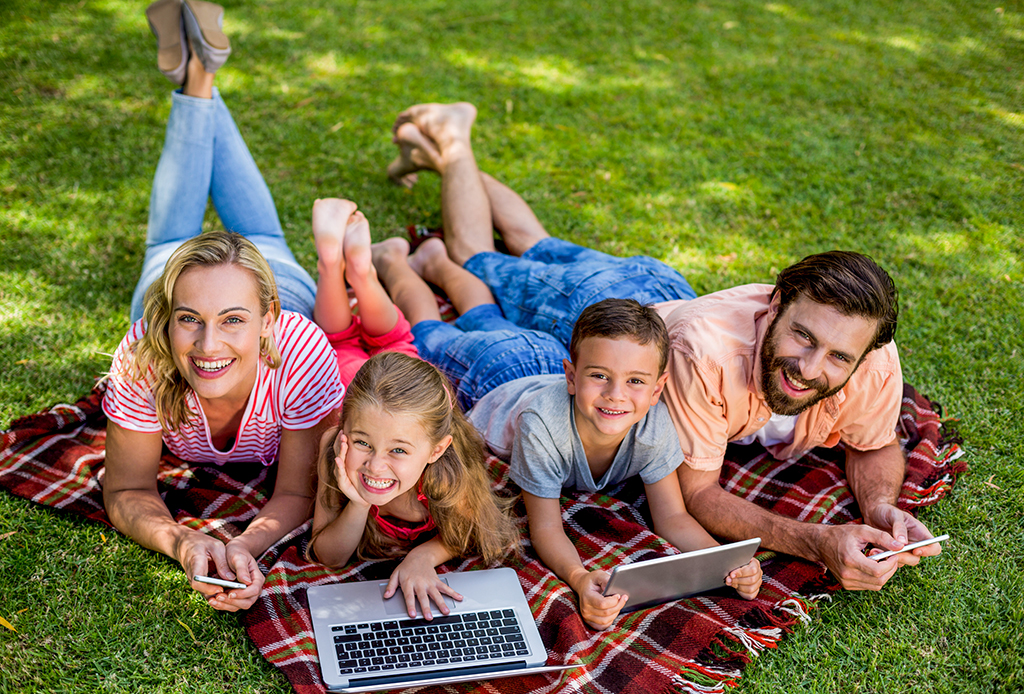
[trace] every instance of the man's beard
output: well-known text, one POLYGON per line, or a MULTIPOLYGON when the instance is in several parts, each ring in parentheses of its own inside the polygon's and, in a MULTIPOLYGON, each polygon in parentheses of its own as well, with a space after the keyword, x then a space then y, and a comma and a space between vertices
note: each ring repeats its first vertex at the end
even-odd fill
POLYGON ((826 398, 836 394, 845 386, 849 379, 831 389, 827 389, 827 382, 821 378, 809 382, 800 375, 799 361, 795 358, 778 356, 775 331, 778 317, 770 325, 760 350, 761 376, 761 386, 766 403, 773 413, 785 416, 797 415, 826 398), (776 377, 780 370, 788 375, 790 379, 808 386, 808 395, 797 400, 784 392, 776 377))

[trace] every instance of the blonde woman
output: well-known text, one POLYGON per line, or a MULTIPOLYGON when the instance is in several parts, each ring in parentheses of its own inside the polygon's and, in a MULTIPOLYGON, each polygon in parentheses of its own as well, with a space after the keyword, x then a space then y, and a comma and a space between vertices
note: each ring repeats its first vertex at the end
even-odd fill
POLYGON ((217 40, 222 9, 209 3, 162 0, 146 10, 166 61, 169 35, 182 33, 180 62, 186 65, 183 89, 174 93, 165 143, 153 182, 145 261, 132 306, 132 326, 115 353, 103 407, 108 418, 104 502, 111 521, 123 534, 180 562, 192 583, 214 608, 231 611, 248 608, 257 599, 264 580, 255 560, 275 542, 310 517, 315 489, 315 461, 320 434, 335 421, 344 391, 330 345, 311 319, 316 285, 295 260, 285 242, 270 193, 228 111, 213 86, 213 73, 227 55, 204 44, 217 40), (271 498, 240 536, 225 542, 177 523, 157 491, 157 475, 163 447, 188 462, 219 465, 258 461, 278 468, 271 498), (226 231, 199 235, 208 197, 212 197, 226 231), (245 584, 245 588, 225 589, 196 581, 195 576, 212 576, 245 584))

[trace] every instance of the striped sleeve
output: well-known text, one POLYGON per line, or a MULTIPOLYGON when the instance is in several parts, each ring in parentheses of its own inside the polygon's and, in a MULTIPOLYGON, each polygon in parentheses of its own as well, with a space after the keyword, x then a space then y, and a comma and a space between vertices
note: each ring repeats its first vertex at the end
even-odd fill
POLYGON ((145 334, 144 322, 140 320, 133 324, 115 352, 109 374, 108 385, 102 404, 103 410, 108 419, 128 430, 149 433, 162 431, 157 417, 153 394, 149 380, 135 381, 131 380, 133 354, 130 346, 145 334))
POLYGON ((282 364, 278 371, 277 406, 281 427, 288 429, 306 429, 316 425, 327 413, 340 406, 344 393, 334 352, 320 328, 300 314, 284 312, 278 324, 278 347, 282 357, 282 364))

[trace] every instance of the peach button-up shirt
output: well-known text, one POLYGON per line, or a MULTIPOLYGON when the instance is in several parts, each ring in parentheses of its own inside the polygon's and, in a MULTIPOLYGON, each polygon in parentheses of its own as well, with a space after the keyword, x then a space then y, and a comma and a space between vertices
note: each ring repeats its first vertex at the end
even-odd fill
MULTIPOLYGON (((760 348, 776 310, 770 306, 771 284, 751 284, 720 291, 691 300, 666 302, 654 306, 666 323, 670 338, 669 376, 663 397, 677 430, 685 461, 692 469, 709 471, 721 468, 728 442, 749 436, 767 424, 772 414, 764 399, 761 388, 760 348)), ((902 375, 895 343, 891 343, 869 353, 843 389, 799 414, 792 443, 769 446, 771 454, 781 460, 795 459, 818 446, 832 447, 840 442, 859 451, 875 450, 894 442, 902 397, 902 375)))

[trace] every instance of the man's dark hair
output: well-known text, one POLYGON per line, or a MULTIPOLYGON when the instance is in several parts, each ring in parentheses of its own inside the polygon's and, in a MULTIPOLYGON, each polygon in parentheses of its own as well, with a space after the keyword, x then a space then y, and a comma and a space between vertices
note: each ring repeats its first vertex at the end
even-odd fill
POLYGON ((668 333, 663 320, 651 306, 644 306, 633 299, 609 298, 588 306, 580 315, 574 326, 569 347, 570 360, 576 364, 580 344, 585 338, 598 337, 613 339, 626 337, 641 345, 653 344, 659 352, 659 364, 658 377, 664 372, 667 365, 669 345, 668 333))
POLYGON ((860 316, 877 320, 878 326, 873 342, 869 345, 868 352, 892 342, 897 328, 898 306, 898 293, 892 278, 869 257, 858 253, 836 250, 808 256, 778 274, 772 296, 779 293, 781 299, 780 312, 800 296, 831 307, 846 316, 860 316))

